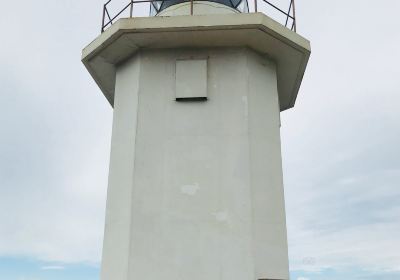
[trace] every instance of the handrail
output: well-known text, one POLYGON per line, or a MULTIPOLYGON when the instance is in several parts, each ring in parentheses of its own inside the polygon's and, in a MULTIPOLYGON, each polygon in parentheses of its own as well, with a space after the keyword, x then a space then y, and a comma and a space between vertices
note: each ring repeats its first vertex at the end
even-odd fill
MULTIPOLYGON (((129 0, 130 2, 119 11, 115 16, 111 17, 108 10, 108 6, 112 0, 108 0, 103 6, 102 24, 101 29, 102 34, 108 26, 113 24, 113 20, 114 21, 124 12, 130 7, 129 16, 131 19, 133 16, 133 12, 134 4, 144 3, 148 3, 154 5, 155 0, 129 0), (106 16, 108 17, 108 21, 106 21, 106 16)), ((258 11, 258 2, 260 1, 268 5, 281 13, 286 16, 286 20, 284 26, 295 32, 297 32, 297 27, 295 5, 295 0, 290 0, 290 4, 289 7, 288 12, 286 12, 274 4, 267 0, 254 0, 254 12, 257 13, 258 11), (287 26, 291 20, 292 24, 290 28, 287 26)), ((206 0, 190 0, 190 15, 193 15, 194 1, 208 1, 206 0)), ((162 0, 165 1, 173 1, 171 0, 162 0)))

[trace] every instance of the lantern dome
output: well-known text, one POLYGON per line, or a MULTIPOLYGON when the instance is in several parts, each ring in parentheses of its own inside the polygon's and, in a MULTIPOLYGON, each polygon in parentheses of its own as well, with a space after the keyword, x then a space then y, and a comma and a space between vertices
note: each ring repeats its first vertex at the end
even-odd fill
MULTIPOLYGON (((209 3, 209 4, 214 3, 228 7, 240 13, 248 13, 249 9, 247 0, 209 0, 205 1, 193 1, 197 4, 201 4, 200 3, 204 4, 209 3)), ((161 1, 152 1, 150 7, 150 15, 153 16, 161 15, 160 13, 170 7, 173 6, 185 3, 190 3, 190 0, 165 0, 161 1)))

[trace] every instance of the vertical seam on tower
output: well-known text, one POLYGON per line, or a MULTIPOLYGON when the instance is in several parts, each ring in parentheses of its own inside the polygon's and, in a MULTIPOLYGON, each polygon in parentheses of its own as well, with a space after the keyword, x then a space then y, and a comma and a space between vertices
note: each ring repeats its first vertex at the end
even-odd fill
POLYGON ((139 52, 137 56, 138 56, 138 67, 137 90, 137 97, 136 114, 135 137, 133 145, 134 145, 133 160, 133 161, 132 184, 130 196, 131 196, 131 201, 129 217, 130 217, 129 222, 129 231, 128 254, 128 261, 127 259, 128 264, 126 276, 126 280, 129 280, 129 278, 131 270, 130 261, 131 257, 132 237, 133 239, 132 233, 133 219, 132 215, 133 211, 133 197, 134 199, 133 193, 134 195, 135 182, 136 151, 137 136, 139 121, 139 110, 140 92, 140 88, 141 66, 141 61, 142 57, 141 56, 141 52, 139 52))
POLYGON ((254 243, 255 243, 255 228, 254 230, 255 221, 254 217, 255 213, 254 209, 253 192, 252 175, 253 173, 251 156, 252 158, 251 139, 251 120, 250 122, 251 114, 251 110, 249 110, 249 105, 251 101, 250 90, 250 82, 249 63, 248 61, 249 57, 249 53, 248 49, 245 49, 246 68, 246 72, 247 84, 246 82, 247 90, 247 96, 248 100, 247 105, 247 109, 248 113, 247 118, 247 133, 248 155, 249 177, 248 179, 249 183, 250 196, 251 214, 251 223, 250 227, 251 231, 251 252, 252 262, 254 277, 256 280, 257 272, 257 266, 255 261, 256 251, 254 243))

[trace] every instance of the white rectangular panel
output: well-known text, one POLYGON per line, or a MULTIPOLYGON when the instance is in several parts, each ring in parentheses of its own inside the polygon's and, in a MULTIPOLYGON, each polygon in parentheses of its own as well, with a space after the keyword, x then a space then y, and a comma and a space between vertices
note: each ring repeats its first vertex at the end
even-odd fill
POLYGON ((176 60, 176 101, 195 100, 207 100, 207 60, 203 59, 204 60, 176 60))

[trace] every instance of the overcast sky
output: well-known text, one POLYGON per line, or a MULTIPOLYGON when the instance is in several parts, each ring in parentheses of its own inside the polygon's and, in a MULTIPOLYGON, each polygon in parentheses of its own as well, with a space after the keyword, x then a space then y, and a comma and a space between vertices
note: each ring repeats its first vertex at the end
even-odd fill
MULTIPOLYGON (((298 32, 312 42, 312 56, 294 109, 282 113, 282 142, 291 278, 298 280, 363 279, 400 280, 400 115, 400 24, 399 20, 400 0, 367 1, 363 0, 297 0, 298 32)), ((80 62, 81 49, 99 35, 102 0, 73 1, 63 0, 11 1, 1 0, 0 76, 0 278, 7 280, 41 280, 56 279, 97 280, 101 253, 112 119, 112 109, 80 62)), ((288 1, 274 1, 286 7, 288 1)))

